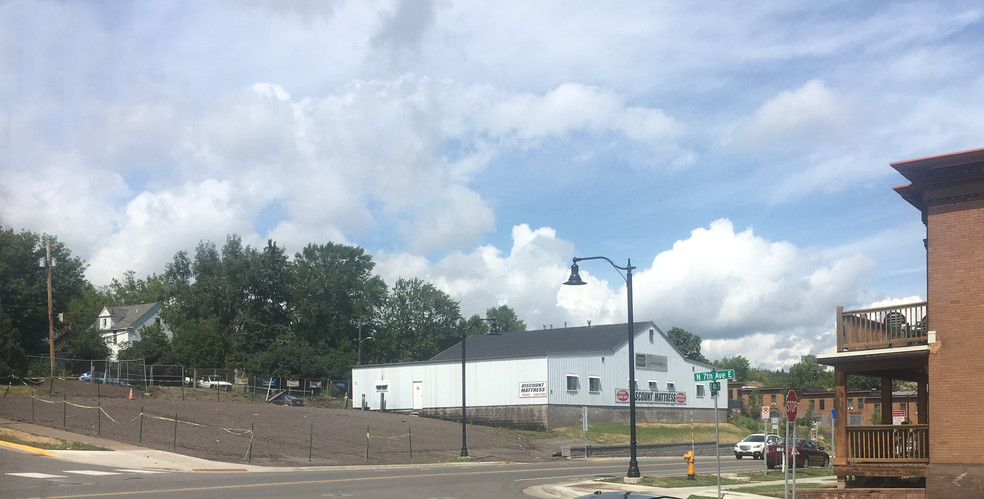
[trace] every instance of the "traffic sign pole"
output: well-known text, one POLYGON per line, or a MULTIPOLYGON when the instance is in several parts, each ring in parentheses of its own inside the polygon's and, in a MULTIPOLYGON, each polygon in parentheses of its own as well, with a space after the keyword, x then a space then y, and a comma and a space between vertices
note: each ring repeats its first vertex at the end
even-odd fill
MULTIPOLYGON (((795 423, 798 413, 798 400, 795 391, 789 390, 786 397, 787 431, 787 438, 789 433, 789 423, 793 422, 793 429, 792 446, 794 450, 796 445, 795 438, 796 431, 795 427, 795 423)), ((795 486, 796 464, 795 454, 792 460, 792 479, 793 483, 792 488, 792 497, 795 499, 795 486)), ((787 495, 788 493, 788 479, 787 481, 787 495)), ((787 450, 788 448, 788 441, 787 443, 787 450)))
POLYGON ((711 395, 714 400, 715 430, 715 445, 717 461, 717 487, 718 497, 721 497, 721 488, 720 481, 721 477, 720 464, 720 450, 719 433, 718 410, 718 395, 720 388, 719 380, 729 380, 735 378, 735 372, 733 369, 723 370, 694 373, 695 382, 710 381, 710 385, 711 395))

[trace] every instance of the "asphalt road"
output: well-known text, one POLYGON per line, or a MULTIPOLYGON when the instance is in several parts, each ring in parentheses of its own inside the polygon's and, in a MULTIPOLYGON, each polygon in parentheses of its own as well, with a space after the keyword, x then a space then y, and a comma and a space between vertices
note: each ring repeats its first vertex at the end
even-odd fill
MULTIPOLYGON (((622 476, 627 468, 627 459, 559 460, 539 463, 449 463, 422 465, 248 469, 235 465, 224 468, 217 463, 207 471, 186 471, 143 468, 135 461, 132 467, 68 461, 0 446, 1 498, 43 497, 56 498, 101 497, 178 497, 223 498, 261 497, 338 497, 427 499, 525 497, 573 497, 573 495, 550 495, 543 486, 584 482, 601 477, 622 476)), ((640 458, 640 470, 644 476, 679 475, 686 472, 683 458, 640 458)), ((761 469, 762 461, 736 460, 731 456, 721 456, 722 473, 761 469)), ((697 461, 697 474, 715 474, 717 469, 713 456, 697 461)))

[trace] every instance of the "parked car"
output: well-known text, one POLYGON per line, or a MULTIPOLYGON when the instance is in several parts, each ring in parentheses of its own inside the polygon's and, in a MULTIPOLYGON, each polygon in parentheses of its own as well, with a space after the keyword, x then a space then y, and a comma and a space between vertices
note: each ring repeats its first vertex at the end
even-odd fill
POLYGON ((92 373, 84 373, 79 379, 83 381, 90 381, 97 384, 108 384, 125 386, 129 386, 125 380, 120 380, 112 377, 102 372, 94 372, 92 373), (84 376, 87 379, 83 379, 84 376))
POLYGON ((231 391, 233 386, 232 383, 217 378, 207 377, 198 382, 200 388, 209 388, 222 390, 227 391, 231 391))
POLYGON ((304 404, 302 399, 285 393, 271 400, 271 402, 278 405, 295 406, 303 406, 304 404))
POLYGON ((789 453, 787 459, 787 463, 791 463, 795 462, 796 467, 820 466, 825 467, 829 466, 830 462, 830 458, 824 447, 820 446, 812 440, 808 439, 797 438, 794 442, 787 446, 782 442, 767 447, 766 464, 769 470, 782 465, 782 460, 783 448, 785 447, 789 453))
POLYGON ((778 443, 781 439, 779 435, 774 433, 764 434, 757 433, 749 435, 735 445, 733 451, 736 459, 741 459, 745 456, 750 456, 754 459, 762 459, 765 454, 767 445, 778 443))

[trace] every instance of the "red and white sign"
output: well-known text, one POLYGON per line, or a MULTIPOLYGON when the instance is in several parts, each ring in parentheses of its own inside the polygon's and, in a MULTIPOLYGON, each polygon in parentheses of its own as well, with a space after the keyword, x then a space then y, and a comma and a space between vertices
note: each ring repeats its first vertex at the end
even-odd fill
POLYGON ((616 395, 617 400, 621 402, 625 402, 629 401, 629 394, 628 390, 624 389, 621 389, 617 390, 616 395))
POLYGON ((763 406, 761 409, 761 420, 766 421, 769 419, 770 413, 770 407, 768 406, 763 406))
POLYGON ((678 404, 685 404, 687 398, 685 393, 683 392, 678 392, 676 396, 676 400, 678 404))
POLYGON ((893 420, 893 425, 901 425, 905 421, 906 415, 905 411, 901 410, 893 410, 892 418, 893 420))
POLYGON ((787 417, 789 421, 795 421, 797 417, 798 404, 798 400, 796 394, 793 390, 790 390, 786 397, 786 411, 787 417))
POLYGON ((547 383, 543 380, 538 382, 521 382, 519 385, 520 398, 526 398, 547 397, 547 383))

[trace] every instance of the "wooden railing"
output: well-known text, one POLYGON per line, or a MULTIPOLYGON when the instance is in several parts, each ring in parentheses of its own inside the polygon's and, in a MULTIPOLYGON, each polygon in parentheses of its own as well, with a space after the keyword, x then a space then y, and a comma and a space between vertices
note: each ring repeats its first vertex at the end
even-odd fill
POLYGON ((909 304, 858 310, 845 311, 838 306, 837 327, 837 351, 856 351, 926 344, 929 327, 927 311, 927 301, 909 304))
POLYGON ((847 426, 847 457, 848 463, 929 463, 929 425, 908 424, 900 425, 847 426))

